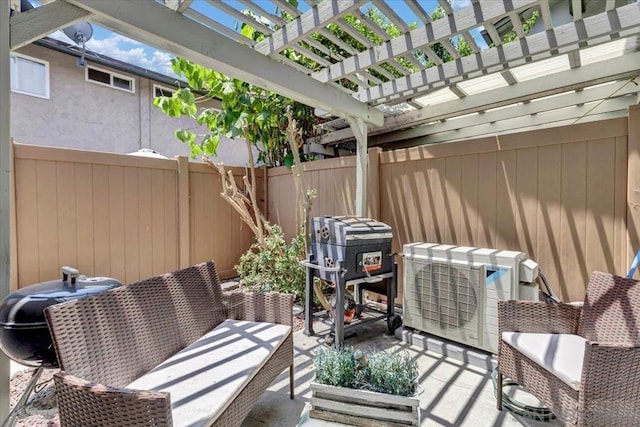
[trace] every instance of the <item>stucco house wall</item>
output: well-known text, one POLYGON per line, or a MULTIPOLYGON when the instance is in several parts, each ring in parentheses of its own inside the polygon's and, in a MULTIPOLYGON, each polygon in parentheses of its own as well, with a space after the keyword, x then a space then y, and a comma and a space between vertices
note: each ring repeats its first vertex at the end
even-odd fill
MULTIPOLYGON (((85 80, 85 69, 76 65, 76 57, 33 44, 18 50, 18 53, 49 62, 49 79, 50 95, 48 99, 12 92, 11 97, 11 134, 15 140, 21 143, 83 149, 117 153, 129 153, 144 148, 150 148, 167 157, 189 154, 189 148, 175 138, 174 131, 179 128, 197 126, 193 120, 185 118, 169 118, 153 105, 154 93, 154 80, 88 62, 98 68, 132 78, 135 83, 134 94, 85 80)), ((217 160, 233 166, 246 166, 248 159, 244 142, 225 139, 220 144, 217 160)))

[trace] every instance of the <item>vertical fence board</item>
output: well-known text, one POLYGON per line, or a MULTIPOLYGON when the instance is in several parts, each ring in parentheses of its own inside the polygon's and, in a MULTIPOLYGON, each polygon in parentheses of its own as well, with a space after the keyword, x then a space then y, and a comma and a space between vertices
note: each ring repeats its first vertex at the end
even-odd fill
POLYGON ((577 142, 563 145, 562 150, 562 181, 561 185, 563 206, 561 220, 561 259, 563 272, 567 281, 563 296, 563 300, 571 300, 573 296, 568 289, 585 289, 588 278, 586 268, 586 191, 587 159, 586 142, 577 142))
POLYGON ((460 189, 461 181, 461 161, 460 156, 452 156, 446 158, 445 171, 446 176, 445 197, 445 204, 443 207, 447 219, 446 240, 455 244, 460 244, 460 238, 461 232, 460 228, 461 208, 461 193, 460 189))
POLYGON ((138 170, 138 196, 139 204, 138 215, 139 261, 140 277, 144 278, 153 276, 153 256, 152 217, 153 213, 152 202, 152 189, 151 170, 147 168, 142 168, 138 170))
POLYGON ((478 175, 478 170, 479 164, 477 155, 467 155, 461 157, 461 177, 460 186, 461 192, 460 239, 459 244, 473 247, 477 245, 478 229, 478 182, 480 178, 478 175))
POLYGON ((36 160, 24 159, 16 159, 15 163, 16 167, 15 173, 16 185, 16 229, 17 247, 19 251, 18 255, 18 287, 40 281, 38 237, 37 195, 36 180, 36 160))
POLYGON ((614 259, 616 271, 623 272, 629 267, 627 259, 627 224, 626 220, 627 210, 627 137, 616 137, 615 144, 615 158, 614 162, 616 171, 615 178, 615 198, 614 202, 615 206, 614 221, 614 259))
POLYGON ((586 211, 586 264, 591 270, 608 271, 615 271, 614 253, 615 180, 615 138, 605 139, 587 142, 586 211))
POLYGON ((94 267, 94 232, 93 215, 94 211, 93 198, 93 172, 90 164, 85 164, 79 163, 75 165, 75 185, 77 197, 76 210, 77 226, 77 240, 76 244, 79 249, 77 258, 78 262, 76 267, 84 274, 93 275, 95 270, 94 267))
POLYGON ((59 272, 58 239, 58 221, 57 210, 51 208, 56 206, 57 202, 56 175, 56 166, 54 162, 40 160, 36 162, 37 174, 37 195, 38 201, 37 218, 39 261, 39 265, 40 277, 55 277, 59 272))
POLYGON ((174 271, 179 268, 178 251, 179 240, 178 235, 179 224, 178 219, 178 177, 176 172, 173 171, 163 170, 164 192, 164 207, 165 219, 163 233, 164 231, 164 252, 165 256, 164 263, 164 272, 174 271))
POLYGON ((478 158, 478 201, 479 199, 478 208, 479 222, 477 243, 479 247, 495 247, 496 240, 496 208, 497 186, 497 169, 498 165, 495 151, 494 153, 481 153, 478 158))
POLYGON ((110 244, 109 203, 109 177, 108 166, 102 165, 93 165, 93 203, 94 253, 94 270, 89 274, 101 276, 110 276, 110 254, 109 250, 110 244))
POLYGON ((75 168, 73 163, 59 162, 56 164, 57 186, 56 190, 58 195, 57 200, 58 230, 58 253, 60 266, 76 266, 78 262, 77 255, 78 253, 76 224, 77 220, 75 181, 75 168))
POLYGON ((125 253, 126 249, 125 238, 125 217, 124 168, 119 166, 109 166, 109 171, 108 181, 109 185, 108 198, 108 212, 109 228, 109 249, 110 269, 109 276, 122 278, 126 276, 126 262, 125 253))
POLYGON ((165 223, 164 180, 163 171, 159 170, 151 170, 151 237, 152 259, 152 275, 158 275, 166 272, 165 267, 165 223))
POLYGON ((125 276, 121 279, 126 283, 130 283, 135 281, 142 277, 140 273, 140 242, 139 238, 140 232, 139 212, 140 206, 139 200, 138 177, 138 172, 136 168, 130 167, 125 167, 123 172, 124 176, 123 187, 124 202, 126 207, 124 213, 125 251, 125 276))
POLYGON ((428 176, 430 164, 430 160, 419 160, 415 162, 415 194, 416 200, 417 220, 419 228, 420 241, 429 241, 434 232, 434 228, 432 218, 432 205, 428 201, 428 176))
POLYGON ((538 193, 538 147, 517 149, 516 158, 516 188, 513 194, 515 203, 515 228, 516 238, 515 247, 529 254, 535 253, 537 245, 537 219, 538 193))
POLYGON ((497 171, 496 216, 497 226, 496 247, 499 248, 512 250, 517 248, 516 239, 515 208, 514 195, 517 184, 516 179, 516 158, 517 152, 514 150, 498 151, 497 160, 497 171))
POLYGON ((538 179, 537 231, 536 236, 537 246, 536 251, 528 254, 536 259, 540 269, 555 286, 556 292, 559 292, 560 284, 565 282, 561 259, 561 244, 560 240, 561 220, 562 192, 561 184, 562 180, 561 172, 562 166, 562 145, 552 145, 538 148, 538 179))

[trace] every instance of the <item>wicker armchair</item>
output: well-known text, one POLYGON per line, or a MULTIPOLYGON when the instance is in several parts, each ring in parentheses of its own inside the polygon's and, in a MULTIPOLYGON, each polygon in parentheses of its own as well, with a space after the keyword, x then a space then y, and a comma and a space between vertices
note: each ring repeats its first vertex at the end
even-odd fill
POLYGON ((640 426, 640 285, 638 281, 594 271, 590 278, 583 306, 520 301, 499 301, 498 306, 500 340, 498 354, 498 376, 497 409, 502 410, 502 376, 513 379, 543 402, 565 425, 590 426, 640 426))

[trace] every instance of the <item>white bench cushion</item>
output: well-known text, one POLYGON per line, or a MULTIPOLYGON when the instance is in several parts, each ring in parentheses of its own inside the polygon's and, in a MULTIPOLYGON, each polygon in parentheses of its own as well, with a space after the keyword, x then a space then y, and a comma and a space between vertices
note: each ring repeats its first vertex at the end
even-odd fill
POLYGON ((575 390, 579 390, 582 371, 586 340, 580 336, 571 334, 550 334, 536 333, 502 332, 502 340, 516 349, 536 363, 553 374, 575 390))
POLYGON ((174 426, 188 426, 192 427, 210 425, 243 389, 284 341, 291 331, 291 327, 269 323, 226 320, 194 343, 182 350, 127 386, 132 389, 162 391, 170 393, 174 426))

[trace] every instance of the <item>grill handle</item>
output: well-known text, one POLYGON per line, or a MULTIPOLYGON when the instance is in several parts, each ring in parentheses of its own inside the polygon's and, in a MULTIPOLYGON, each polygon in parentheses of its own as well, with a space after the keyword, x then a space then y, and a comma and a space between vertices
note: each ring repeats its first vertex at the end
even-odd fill
POLYGON ((77 278, 79 274, 79 270, 75 268, 68 266, 63 266, 61 267, 62 273, 62 278, 63 282, 67 282, 70 277, 71 281, 71 285, 75 285, 76 281, 77 278))
POLYGON ((337 266, 338 267, 326 267, 306 261, 300 261, 300 264, 306 267, 322 271, 331 272, 339 272, 341 271, 341 267, 337 266))

